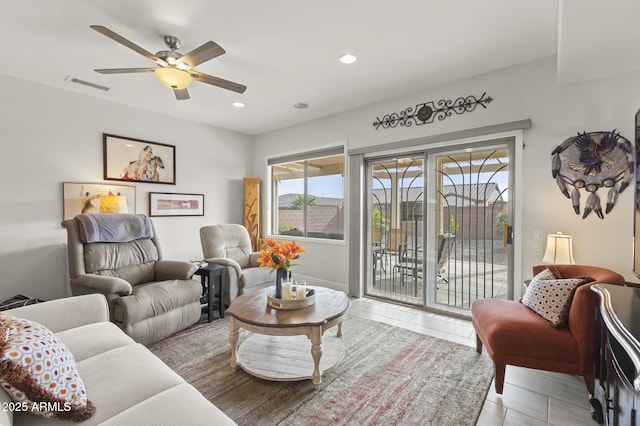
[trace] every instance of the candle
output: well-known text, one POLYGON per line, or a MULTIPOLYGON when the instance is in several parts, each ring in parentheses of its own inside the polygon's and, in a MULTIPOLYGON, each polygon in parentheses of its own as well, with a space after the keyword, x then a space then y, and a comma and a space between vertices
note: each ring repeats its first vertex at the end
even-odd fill
POLYGON ((282 282, 282 299, 288 300, 292 299, 292 283, 290 282, 282 282))
POLYGON ((301 299, 305 298, 306 289, 302 287, 298 287, 296 291, 296 297, 297 299, 301 299))
POLYGON ((306 296, 306 281, 296 281, 296 299, 304 299, 306 296))

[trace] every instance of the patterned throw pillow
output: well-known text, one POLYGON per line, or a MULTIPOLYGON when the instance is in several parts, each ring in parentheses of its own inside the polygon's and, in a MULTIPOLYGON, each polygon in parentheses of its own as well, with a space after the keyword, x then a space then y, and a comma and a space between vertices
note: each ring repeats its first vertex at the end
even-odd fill
POLYGON ((94 414, 95 408, 87 398, 84 385, 79 375, 74 357, 67 347, 48 329, 42 325, 28 320, 16 318, 0 313, 0 384, 18 405, 21 411, 27 411, 48 418, 77 421, 85 420, 94 414))
POLYGON ((555 328, 560 328, 565 326, 568 318, 568 314, 575 291, 581 285, 594 281, 594 279, 589 277, 580 277, 563 279, 555 267, 548 267, 535 276, 527 288, 526 292, 521 301, 523 304, 544 318, 555 328))

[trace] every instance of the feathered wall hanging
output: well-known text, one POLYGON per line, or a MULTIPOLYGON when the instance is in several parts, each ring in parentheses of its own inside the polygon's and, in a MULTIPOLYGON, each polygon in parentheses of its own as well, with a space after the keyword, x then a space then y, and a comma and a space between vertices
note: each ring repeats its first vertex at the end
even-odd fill
POLYGON ((581 214, 581 190, 586 191, 587 195, 582 216, 583 220, 593 212, 602 219, 612 210, 619 196, 631 183, 634 173, 634 159, 631 142, 614 130, 607 132, 578 132, 577 136, 569 138, 552 151, 552 175, 561 191, 566 197, 571 199, 573 208, 576 214, 581 214), (608 188, 605 209, 603 214, 601 199, 596 192, 600 187, 608 188))

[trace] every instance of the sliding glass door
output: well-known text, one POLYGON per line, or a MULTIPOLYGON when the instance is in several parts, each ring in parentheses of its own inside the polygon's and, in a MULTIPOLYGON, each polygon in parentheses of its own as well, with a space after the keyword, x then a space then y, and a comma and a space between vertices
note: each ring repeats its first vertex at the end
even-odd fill
POLYGON ((398 158, 386 158, 370 161, 367 166, 369 187, 368 208, 368 236, 370 280, 367 287, 367 294, 413 304, 422 304, 422 275, 417 266, 422 263, 423 251, 423 236, 424 154, 402 156, 398 158))
POLYGON ((487 142, 483 144, 454 149, 413 152, 391 157, 371 158, 366 161, 367 208, 366 229, 367 264, 366 294, 395 301, 468 315, 468 310, 473 301, 480 298, 513 298, 512 275, 511 217, 511 144, 487 142))

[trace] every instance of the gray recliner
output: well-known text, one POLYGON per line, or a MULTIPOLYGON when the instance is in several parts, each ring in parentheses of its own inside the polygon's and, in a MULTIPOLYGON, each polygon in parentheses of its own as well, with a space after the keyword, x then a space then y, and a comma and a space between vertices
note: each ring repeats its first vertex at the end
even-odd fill
POLYGON ((70 285, 73 295, 101 293, 106 296, 110 309, 110 319, 137 342, 147 344, 161 340, 196 323, 201 315, 200 299, 202 288, 199 281, 191 279, 198 266, 185 261, 163 260, 160 245, 151 220, 144 215, 128 214, 97 214, 93 215, 79 215, 62 223, 67 230, 70 285))
POLYGON ((200 233, 203 255, 205 260, 209 263, 215 263, 226 267, 226 282, 228 287, 226 304, 230 304, 236 297, 245 293, 275 285, 276 275, 270 268, 260 268, 257 259, 261 257, 261 253, 252 251, 249 233, 244 226, 236 224, 222 224, 202 227, 200 233))

